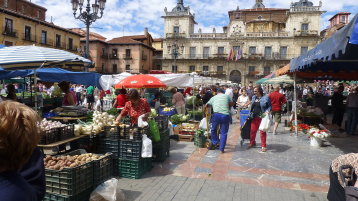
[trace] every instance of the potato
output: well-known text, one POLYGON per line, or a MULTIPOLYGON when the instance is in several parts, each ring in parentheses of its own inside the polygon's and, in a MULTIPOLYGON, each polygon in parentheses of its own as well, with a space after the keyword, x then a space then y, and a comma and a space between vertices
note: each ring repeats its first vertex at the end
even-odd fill
POLYGON ((59 170, 61 166, 58 164, 57 163, 54 167, 54 169, 59 170))
POLYGON ((69 167, 71 168, 76 167, 77 164, 76 163, 72 163, 69 167))
POLYGON ((65 164, 68 166, 71 166, 72 164, 73 163, 69 161, 65 164))
POLYGON ((52 166, 56 165, 56 161, 53 161, 49 164, 52 166))

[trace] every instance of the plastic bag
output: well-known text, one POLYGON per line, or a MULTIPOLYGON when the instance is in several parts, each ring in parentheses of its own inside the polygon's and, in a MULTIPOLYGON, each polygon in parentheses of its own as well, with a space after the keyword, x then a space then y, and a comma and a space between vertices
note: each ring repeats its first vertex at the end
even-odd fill
POLYGON ((270 130, 269 129, 272 123, 272 120, 271 115, 265 115, 265 116, 261 121, 259 128, 259 130, 264 131, 270 130))
POLYGON ((138 118, 138 127, 142 128, 148 126, 148 122, 144 121, 143 119, 145 115, 144 113, 142 116, 141 114, 138 118))
POLYGON ((125 199, 125 197, 123 191, 121 190, 117 179, 113 178, 109 180, 108 180, 100 185, 91 193, 89 201, 124 201, 125 199))
POLYGON ((234 108, 232 107, 230 107, 230 115, 234 115, 236 112, 234 108))
POLYGON ((204 129, 204 130, 207 129, 207 122, 206 117, 204 118, 200 121, 199 128, 204 129))
POLYGON ((96 100, 95 108, 94 106, 95 111, 100 111, 101 109, 101 103, 99 99, 96 100))
POLYGON ((152 141, 147 137, 148 136, 144 134, 142 138, 142 152, 141 154, 142 158, 151 158, 152 156, 152 141))
POLYGON ((150 133, 154 142, 156 142, 160 141, 160 134, 158 126, 156 122, 152 119, 150 120, 149 121, 149 127, 150 133))
POLYGON ((85 106, 87 105, 87 97, 85 97, 83 102, 82 105, 85 106))

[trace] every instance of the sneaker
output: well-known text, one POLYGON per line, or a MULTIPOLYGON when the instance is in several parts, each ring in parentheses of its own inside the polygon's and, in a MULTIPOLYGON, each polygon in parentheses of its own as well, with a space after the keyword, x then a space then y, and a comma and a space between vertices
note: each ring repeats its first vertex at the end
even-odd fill
POLYGON ((251 148, 255 147, 255 144, 249 144, 247 147, 247 149, 251 149, 251 148))
POLYGON ((276 135, 276 131, 271 132, 274 134, 272 135, 276 135))
POLYGON ((266 147, 262 147, 261 151, 263 152, 267 152, 267 148, 266 147))

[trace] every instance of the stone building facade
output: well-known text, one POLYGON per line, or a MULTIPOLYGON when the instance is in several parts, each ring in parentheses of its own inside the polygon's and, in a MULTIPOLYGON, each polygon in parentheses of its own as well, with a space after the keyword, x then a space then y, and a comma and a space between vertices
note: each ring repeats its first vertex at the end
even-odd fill
POLYGON ((316 6, 311 2, 304 0, 291 4, 290 8, 265 8, 263 0, 257 0, 251 9, 240 9, 239 7, 235 10, 228 12, 229 24, 223 28, 223 33, 217 33, 215 29, 210 33, 203 33, 199 28, 198 33, 194 33, 195 19, 195 15, 190 12, 190 6, 184 6, 183 0, 178 0, 176 7, 169 11, 165 7, 164 26, 162 69, 168 71, 181 73, 196 72, 202 75, 227 79, 237 83, 241 83, 245 84, 258 79, 289 63, 290 59, 296 57, 314 47, 321 41, 320 30, 320 24, 321 14, 325 12, 321 10, 322 3, 316 6))

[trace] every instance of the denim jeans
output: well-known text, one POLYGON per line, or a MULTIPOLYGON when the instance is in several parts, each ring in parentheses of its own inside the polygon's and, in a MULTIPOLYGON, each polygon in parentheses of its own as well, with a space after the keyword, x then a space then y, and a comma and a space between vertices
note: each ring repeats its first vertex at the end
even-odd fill
POLYGON ((226 115, 218 113, 214 113, 211 120, 212 125, 211 126, 211 140, 213 145, 217 145, 218 143, 217 132, 217 128, 220 124, 220 151, 224 151, 227 139, 227 136, 229 128, 230 119, 230 115, 226 115))
POLYGON ((358 119, 358 108, 356 108, 348 107, 347 110, 347 131, 346 129, 347 134, 353 135, 355 133, 358 119))

